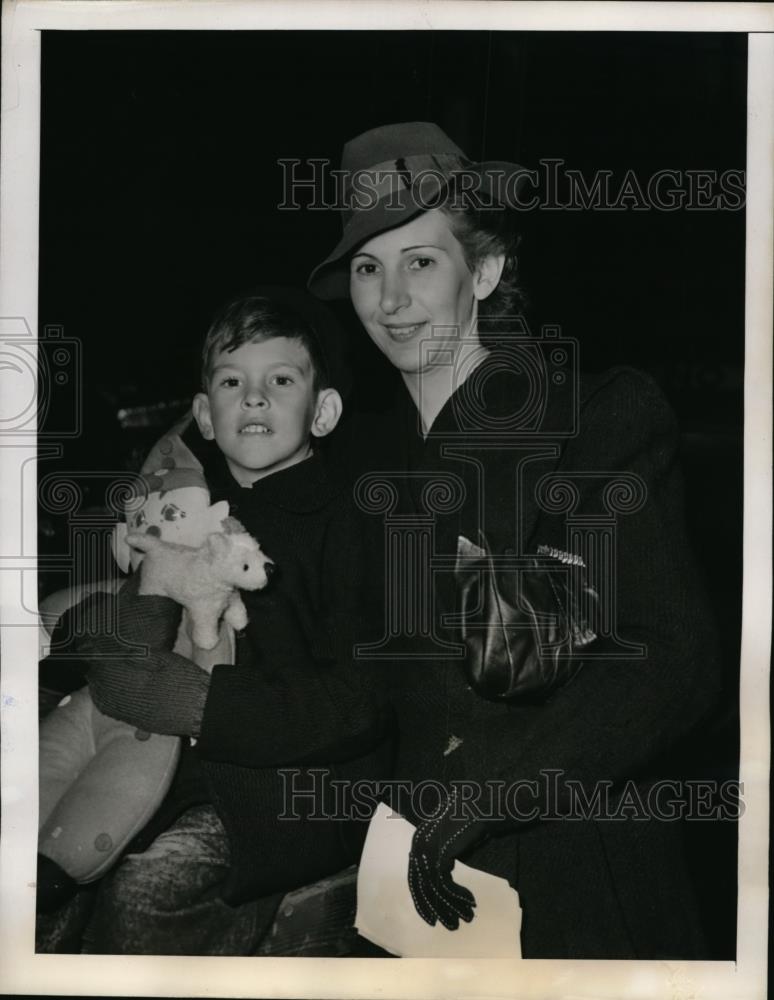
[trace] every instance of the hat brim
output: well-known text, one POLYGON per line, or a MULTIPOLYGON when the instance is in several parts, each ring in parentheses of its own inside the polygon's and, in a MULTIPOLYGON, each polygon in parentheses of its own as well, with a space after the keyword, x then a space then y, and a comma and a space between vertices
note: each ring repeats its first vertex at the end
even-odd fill
MULTIPOLYGON (((421 213, 445 204, 444 191, 450 194, 455 191, 455 178, 453 174, 442 188, 437 188, 437 204, 432 192, 423 191, 420 200, 416 196, 417 192, 413 188, 400 191, 400 197, 383 197, 373 206, 355 211, 346 225, 341 239, 330 255, 312 271, 307 283, 308 290, 323 301, 349 298, 349 258, 356 249, 369 239, 407 223, 421 213)), ((495 210, 508 207, 508 202, 500 198, 503 188, 515 182, 515 191, 526 178, 526 169, 518 164, 502 161, 487 161, 465 167, 465 173, 478 173, 480 182, 475 191, 475 197, 486 202, 484 207, 495 210), (494 178, 499 182, 499 189, 495 191, 494 178)))

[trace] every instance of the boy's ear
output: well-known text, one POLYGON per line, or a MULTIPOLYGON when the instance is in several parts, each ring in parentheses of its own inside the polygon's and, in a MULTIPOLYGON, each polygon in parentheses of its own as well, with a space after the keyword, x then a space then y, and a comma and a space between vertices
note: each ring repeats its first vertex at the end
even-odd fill
POLYGON ((319 391, 317 399, 315 413, 311 428, 312 435, 316 437, 323 437, 331 433, 336 426, 341 416, 343 408, 343 403, 339 393, 334 387, 319 391))
POLYGON ((479 262, 474 273, 474 297, 480 301, 486 299, 496 288, 501 278, 505 262, 505 256, 501 255, 489 255, 479 262))
POLYGON ((200 392, 194 397, 192 405, 192 412, 201 433, 206 440, 214 440, 214 432, 211 419, 209 400, 206 393, 200 392))

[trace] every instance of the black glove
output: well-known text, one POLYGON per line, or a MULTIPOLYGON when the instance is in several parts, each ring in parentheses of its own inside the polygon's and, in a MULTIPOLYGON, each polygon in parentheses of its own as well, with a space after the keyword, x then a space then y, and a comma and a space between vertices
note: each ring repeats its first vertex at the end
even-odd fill
POLYGON ((460 919, 469 923, 474 917, 475 899, 469 890, 453 881, 451 874, 456 858, 487 835, 484 821, 460 813, 456 793, 453 789, 434 817, 420 824, 413 837, 408 866, 408 884, 418 914, 433 927, 439 920, 448 930, 457 930, 460 919))

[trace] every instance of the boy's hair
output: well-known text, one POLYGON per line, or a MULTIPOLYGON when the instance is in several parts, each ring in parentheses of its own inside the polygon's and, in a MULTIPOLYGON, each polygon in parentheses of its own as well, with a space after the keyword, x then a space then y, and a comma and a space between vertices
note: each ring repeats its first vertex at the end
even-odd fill
POLYGON ((270 295, 248 294, 232 299, 217 313, 210 326, 204 342, 202 362, 202 385, 206 392, 215 358, 223 351, 233 351, 247 343, 285 337, 300 342, 307 351, 313 371, 313 387, 315 391, 330 387, 330 374, 326 357, 314 328, 307 320, 286 301, 279 301, 270 295))

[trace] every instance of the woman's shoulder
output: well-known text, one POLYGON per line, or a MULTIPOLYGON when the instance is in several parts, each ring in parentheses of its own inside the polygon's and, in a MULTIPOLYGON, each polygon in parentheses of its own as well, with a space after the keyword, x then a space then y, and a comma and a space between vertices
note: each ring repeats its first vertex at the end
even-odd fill
POLYGON ((610 421, 644 421, 648 426, 659 425, 672 427, 675 423, 673 412, 656 380, 644 371, 629 366, 617 366, 598 373, 582 373, 578 380, 578 405, 580 413, 587 421, 597 416, 610 421))
POLYGON ((607 396, 651 397, 663 395, 655 379, 643 370, 628 366, 615 366, 600 372, 582 372, 579 377, 579 396, 582 405, 601 393, 607 396))
POLYGON ((578 403, 576 433, 568 442, 565 459, 580 464, 602 461, 617 466, 635 461, 635 456, 656 451, 665 461, 679 446, 679 429, 676 417, 661 388, 651 375, 632 367, 616 367, 605 371, 581 376, 578 381, 578 403))

